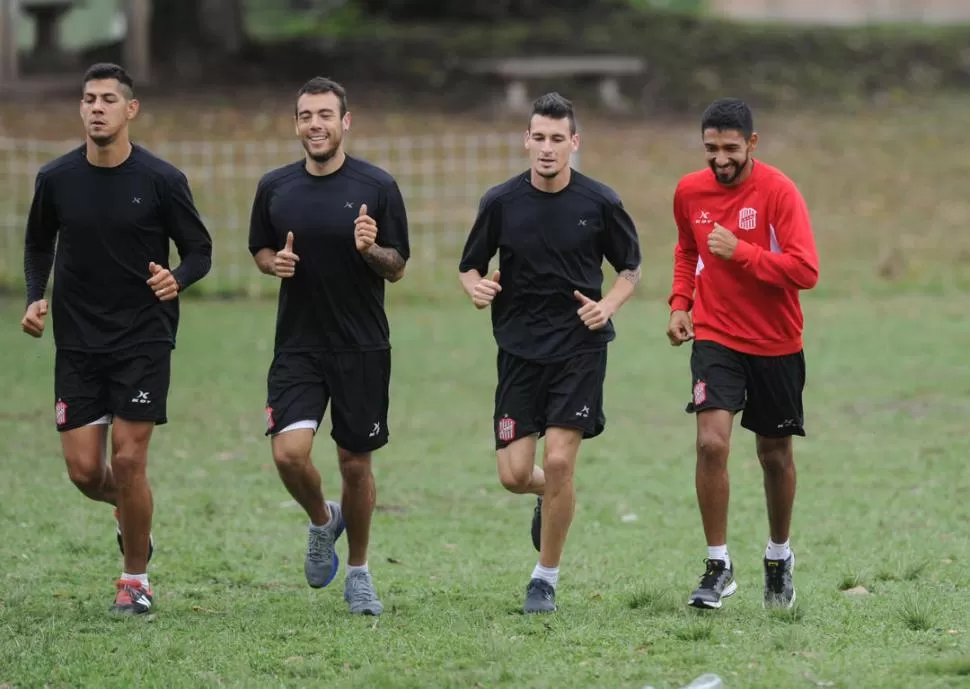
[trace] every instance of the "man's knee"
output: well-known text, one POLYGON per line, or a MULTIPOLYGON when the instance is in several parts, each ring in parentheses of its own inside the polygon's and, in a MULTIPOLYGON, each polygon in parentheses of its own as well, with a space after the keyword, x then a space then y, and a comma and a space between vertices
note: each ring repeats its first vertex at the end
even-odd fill
POLYGON ((343 482, 347 485, 351 486, 365 483, 371 475, 371 453, 362 453, 354 452, 338 447, 338 460, 339 468, 343 482))
POLYGON ((698 462, 705 465, 718 466, 726 464, 730 450, 731 426, 733 422, 733 413, 720 409, 701 412, 698 415, 697 442, 696 440, 698 462))
POLYGON ((78 489, 87 494, 99 491, 103 484, 105 476, 105 426, 90 426, 64 432, 61 437, 64 458, 69 478, 78 489))
POLYGON ((271 445, 274 462, 279 471, 286 472, 302 468, 310 459, 313 440, 313 430, 308 428, 300 428, 281 433, 272 437, 271 445))
POLYGON ((530 468, 519 466, 509 463, 499 462, 499 480, 501 485, 507 490, 513 493, 526 493, 530 489, 533 472, 530 468))
POLYGON ((99 491, 104 483, 105 473, 99 450, 97 453, 86 454, 77 452, 65 454, 65 458, 69 479, 81 491, 86 494, 99 491))
POLYGON ((788 470, 793 464, 792 440, 791 436, 781 437, 770 437, 758 436, 756 442, 757 455, 763 469, 770 472, 788 470))
POLYGON ((497 464, 500 484, 510 492, 519 494, 531 491, 535 462, 536 436, 532 435, 515 440, 497 451, 497 464))
POLYGON ((130 422, 115 418, 112 433, 112 449, 111 464, 114 475, 122 477, 139 473, 143 473, 146 469, 149 442, 154 428, 154 422, 130 422))
POLYGON ((583 433, 579 429, 552 427, 547 429, 543 462, 543 469, 545 473, 547 482, 552 484, 565 482, 571 479, 573 475, 577 456, 583 433))

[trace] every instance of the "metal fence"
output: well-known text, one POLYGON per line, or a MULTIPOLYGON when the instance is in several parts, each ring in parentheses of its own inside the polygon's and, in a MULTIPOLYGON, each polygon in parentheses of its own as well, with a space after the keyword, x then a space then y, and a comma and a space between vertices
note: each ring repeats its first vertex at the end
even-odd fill
MULTIPOLYGON (((446 267, 455 271, 462 245, 476 213, 479 199, 486 189, 527 168, 528 162, 521 135, 453 135, 445 133, 437 135, 347 140, 347 151, 389 171, 397 179, 407 206, 411 231, 412 263, 425 268, 446 267)), ((187 175, 198 207, 214 239, 213 271, 205 281, 207 290, 259 294, 270 288, 254 268, 247 246, 250 208, 258 180, 268 170, 302 158, 299 141, 269 140, 265 141, 169 141, 148 147, 156 154, 177 166, 187 175)), ((32 196, 35 176, 42 164, 80 144, 80 140, 59 142, 0 138, 0 185, 4 191, 0 201, 0 279, 14 287, 22 284, 22 260, 24 225, 32 196)))

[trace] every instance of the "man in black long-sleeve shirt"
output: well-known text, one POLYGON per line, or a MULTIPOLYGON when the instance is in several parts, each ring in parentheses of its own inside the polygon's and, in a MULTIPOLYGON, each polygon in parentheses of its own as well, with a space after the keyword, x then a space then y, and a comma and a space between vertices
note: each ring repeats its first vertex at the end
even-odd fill
POLYGON ((51 309, 55 346, 55 419, 71 481, 89 498, 114 505, 118 545, 125 559, 112 610, 124 614, 143 614, 152 610, 153 594, 146 571, 153 548, 151 529, 153 502, 146 474, 148 445, 155 425, 165 423, 171 352, 175 345, 179 317, 178 294, 208 273, 211 265, 212 240, 196 209, 184 173, 129 140, 128 124, 138 113, 131 77, 118 65, 98 63, 84 74, 81 113, 86 130, 85 144, 44 165, 38 173, 26 230, 24 265, 27 288, 27 307, 21 328, 38 339, 43 334, 48 307, 44 294, 53 267, 54 281, 51 309), (181 259, 178 267, 169 270, 169 241, 174 240, 181 259), (111 461, 106 463, 107 429, 112 423, 111 461))
POLYGON ((459 264, 461 282, 477 308, 491 307, 493 333, 499 348, 494 418, 498 470, 501 483, 509 492, 539 495, 533 517, 532 542, 540 557, 527 587, 524 612, 554 612, 560 562, 575 503, 573 475, 581 440, 598 436, 605 428, 603 397, 608 343, 616 336, 610 319, 632 294, 640 276, 641 251, 634 223, 613 189, 570 168, 570 155, 580 145, 571 103, 554 92, 535 100, 525 143, 531 158, 531 169, 485 192, 459 264), (620 275, 606 296, 602 295, 604 257, 620 275), (538 437, 545 435, 543 469, 534 465, 538 437), (500 268, 487 278, 489 263, 498 252, 500 268))
POLYGON ((309 586, 320 589, 332 583, 340 566, 335 543, 347 527, 348 553, 344 595, 351 614, 378 615, 384 611, 371 579, 367 558, 371 519, 376 499, 371 455, 387 444, 391 358, 388 321, 384 307, 385 283, 401 280, 410 254, 406 208, 396 181, 388 172, 344 152, 343 137, 352 122, 344 88, 332 80, 316 76, 299 88, 295 112, 296 131, 306 152, 303 159, 266 173, 259 182, 252 207, 248 246, 260 271, 280 279, 274 355, 267 378, 266 431, 281 480, 309 517, 305 575, 309 586), (328 405, 342 480, 341 501, 323 499, 320 476, 310 458, 315 436, 328 405))

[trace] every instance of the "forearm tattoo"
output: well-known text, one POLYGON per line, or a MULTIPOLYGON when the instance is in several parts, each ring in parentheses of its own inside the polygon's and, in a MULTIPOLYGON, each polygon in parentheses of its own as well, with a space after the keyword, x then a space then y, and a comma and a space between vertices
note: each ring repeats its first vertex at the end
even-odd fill
POLYGON ((362 255, 366 263, 379 275, 385 279, 392 279, 400 275, 405 266, 405 262, 401 255, 393 248, 381 247, 375 244, 369 247, 362 255))
POLYGON ((639 266, 634 270, 624 270, 619 273, 619 277, 620 277, 629 281, 635 286, 639 284, 641 276, 641 269, 639 266))

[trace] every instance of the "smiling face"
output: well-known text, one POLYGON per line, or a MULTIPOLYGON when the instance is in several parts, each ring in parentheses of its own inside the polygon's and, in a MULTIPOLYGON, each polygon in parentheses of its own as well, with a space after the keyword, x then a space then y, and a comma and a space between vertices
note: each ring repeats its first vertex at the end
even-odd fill
POLYGON ((343 113, 341 100, 333 91, 324 93, 305 93, 299 96, 296 111, 296 132, 309 158, 318 163, 327 163, 341 150, 343 135, 350 128, 351 116, 349 112, 343 113))
POLYGON ((99 146, 106 146, 114 142, 118 136, 127 130, 128 123, 137 115, 139 104, 132 96, 130 89, 115 78, 89 80, 85 83, 80 108, 80 113, 88 139, 99 146))
POLYGON ((752 162, 752 156, 757 146, 758 134, 753 132, 747 140, 741 131, 732 129, 719 129, 711 127, 703 130, 703 142, 705 149, 707 162, 719 183, 726 186, 736 185, 745 179, 751 168, 752 162))
POLYGON ((572 125, 569 118, 552 118, 541 115, 532 115, 529 129, 526 133, 525 145, 530 155, 531 166, 533 173, 548 180, 556 177, 569 166, 572 153, 579 148, 579 135, 572 133, 572 125))

